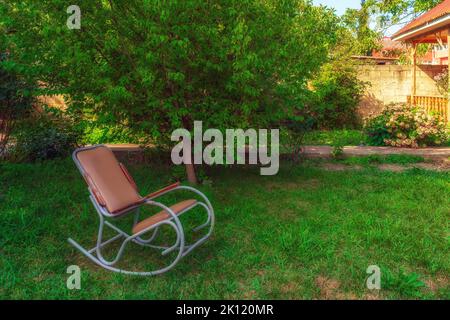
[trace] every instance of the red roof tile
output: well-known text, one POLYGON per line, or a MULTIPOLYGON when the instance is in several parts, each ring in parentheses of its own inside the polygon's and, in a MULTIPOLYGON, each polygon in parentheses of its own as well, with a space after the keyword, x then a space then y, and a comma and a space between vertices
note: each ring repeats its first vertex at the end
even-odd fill
POLYGON ((393 35, 394 38, 400 35, 425 24, 443 16, 450 13, 450 0, 445 0, 432 9, 425 13, 420 16, 405 26, 393 35))

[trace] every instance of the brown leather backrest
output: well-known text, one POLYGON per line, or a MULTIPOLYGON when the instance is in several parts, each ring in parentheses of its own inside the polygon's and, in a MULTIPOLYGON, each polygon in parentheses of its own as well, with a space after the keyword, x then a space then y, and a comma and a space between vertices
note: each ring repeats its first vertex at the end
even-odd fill
POLYGON ((82 150, 76 152, 76 157, 83 169, 86 181, 91 188, 100 205, 106 207, 110 213, 116 213, 121 211, 140 202, 142 199, 135 188, 130 182, 111 150, 105 146, 101 146, 93 148, 82 150))

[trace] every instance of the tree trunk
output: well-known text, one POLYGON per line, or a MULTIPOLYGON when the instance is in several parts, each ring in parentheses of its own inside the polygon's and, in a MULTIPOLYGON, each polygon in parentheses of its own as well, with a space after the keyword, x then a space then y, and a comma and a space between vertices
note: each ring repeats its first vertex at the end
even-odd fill
MULTIPOLYGON (((188 182, 193 185, 197 185, 198 183, 197 177, 196 177, 194 161, 193 148, 193 142, 191 139, 191 144, 189 148, 183 148, 183 155, 186 171, 188 182), (185 149, 189 149, 190 154, 191 158, 189 160, 186 154, 184 152, 185 149)), ((182 120, 184 128, 189 131, 192 127, 192 122, 187 118, 183 118, 182 120)))
POLYGON ((197 177, 196 177, 194 161, 194 156, 193 156, 191 147, 188 148, 183 148, 183 157, 184 163, 185 165, 188 182, 193 185, 197 185, 198 183, 197 177), (189 149, 188 153, 185 154, 184 150, 189 149), (188 156, 188 155, 190 155, 190 160, 188 156))
POLYGON ((0 158, 1 158, 6 149, 14 124, 13 113, 13 109, 9 104, 4 111, 5 112, 0 112, 0 158))
POLYGON ((198 183, 195 171, 195 167, 194 164, 190 163, 192 164, 185 164, 188 181, 190 183, 194 185, 197 185, 198 183))

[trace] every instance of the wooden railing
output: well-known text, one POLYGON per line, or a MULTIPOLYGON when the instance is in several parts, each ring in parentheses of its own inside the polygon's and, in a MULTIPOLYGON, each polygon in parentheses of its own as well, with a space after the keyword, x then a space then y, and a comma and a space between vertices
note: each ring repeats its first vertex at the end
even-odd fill
POLYGON ((426 111, 440 113, 443 117, 446 122, 450 122, 450 117, 448 109, 448 99, 443 97, 431 96, 408 96, 407 99, 408 104, 416 105, 424 108, 426 111))

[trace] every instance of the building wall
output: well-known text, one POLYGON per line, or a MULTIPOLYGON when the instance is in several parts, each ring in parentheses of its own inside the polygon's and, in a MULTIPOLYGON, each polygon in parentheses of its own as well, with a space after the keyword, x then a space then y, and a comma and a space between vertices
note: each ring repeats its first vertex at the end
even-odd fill
MULTIPOLYGON (((371 114, 379 112, 385 104, 394 103, 406 102, 407 96, 411 95, 412 85, 412 66, 400 65, 363 65, 357 67, 359 79, 369 83, 368 87, 365 94, 360 103, 359 109, 361 116, 366 117, 371 114)), ((424 96, 441 96, 435 82, 434 77, 443 71, 446 66, 434 65, 421 65, 417 67, 417 95, 424 96)))

